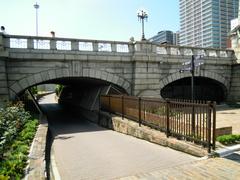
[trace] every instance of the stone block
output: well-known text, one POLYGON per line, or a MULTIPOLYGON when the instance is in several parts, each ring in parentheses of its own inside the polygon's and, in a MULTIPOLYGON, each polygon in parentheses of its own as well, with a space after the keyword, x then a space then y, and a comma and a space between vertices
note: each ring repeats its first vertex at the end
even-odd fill
POLYGON ((27 79, 28 78, 23 78, 25 79, 22 79, 19 81, 18 82, 23 89, 27 89, 25 88, 29 87, 29 85, 27 79))
POLYGON ((49 59, 51 59, 62 60, 60 59, 64 60, 65 59, 64 54, 43 54, 42 58, 48 60, 49 59))
POLYGON ((54 70, 56 71, 56 78, 60 78, 63 77, 63 73, 62 68, 54 70))
POLYGON ((109 82, 112 82, 113 76, 114 75, 110 73, 109 72, 106 80, 109 82))
POLYGON ((114 75, 112 81, 114 84, 117 84, 119 77, 116 75, 114 75))
POLYGON ((102 80, 106 80, 108 75, 108 73, 103 71, 101 73, 101 78, 102 80))
POLYGON ((0 87, 0 95, 4 95, 8 94, 8 88, 6 87, 0 87))
POLYGON ((34 74, 35 82, 37 83, 41 83, 43 81, 41 76, 39 72, 38 74, 34 74))
POLYGON ((97 70, 96 69, 95 76, 96 78, 100 79, 101 75, 101 71, 97 70))
POLYGON ((89 77, 89 69, 88 68, 84 68, 83 71, 83 76, 85 77, 89 77))
POLYGON ((31 86, 35 84, 36 84, 36 83, 35 79, 33 75, 29 75, 27 78, 27 79, 29 86, 31 86))
POLYGON ((232 134, 232 128, 233 127, 229 126, 228 127, 216 128, 216 135, 215 133, 216 137, 224 135, 228 135, 232 134))
POLYGON ((62 69, 62 77, 69 77, 70 76, 69 69, 64 69, 66 68, 62 69))
POLYGON ((5 80, 0 80, 0 87, 7 87, 7 81, 5 80))
POLYGON ((56 73, 55 69, 50 70, 48 72, 50 80, 51 79, 56 79, 56 73))
POLYGON ((40 73, 43 80, 44 81, 46 81, 50 79, 49 76, 48 71, 45 71, 40 73))
POLYGON ((19 82, 15 82, 11 87, 11 90, 15 93, 13 94, 19 93, 22 89, 22 87, 17 83, 19 82))
POLYGON ((93 78, 95 78, 96 77, 95 72, 96 72, 95 69, 90 69, 89 76, 93 78))

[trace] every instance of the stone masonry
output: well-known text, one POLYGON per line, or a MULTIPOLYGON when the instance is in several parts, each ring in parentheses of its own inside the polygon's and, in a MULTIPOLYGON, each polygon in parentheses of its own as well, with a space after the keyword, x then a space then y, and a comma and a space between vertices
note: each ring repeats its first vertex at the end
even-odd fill
POLYGON ((230 84, 239 84, 238 80, 232 78, 233 70, 232 65, 236 63, 236 59, 232 50, 176 46, 164 45, 159 45, 148 42, 127 42, 105 41, 59 38, 42 37, 7 35, 0 34, 0 102, 10 99, 16 98, 17 94, 29 87, 35 85, 48 82, 59 79, 75 77, 81 77, 99 79, 116 85, 122 88, 129 94, 139 96, 152 96, 159 97, 161 89, 168 84, 176 80, 186 77, 190 77, 190 73, 179 73, 179 69, 182 67, 182 63, 190 60, 192 54, 203 54, 205 62, 201 69, 196 72, 196 76, 206 77, 215 80, 224 86, 229 97, 235 97, 230 94, 236 94, 236 87, 232 88, 230 84))

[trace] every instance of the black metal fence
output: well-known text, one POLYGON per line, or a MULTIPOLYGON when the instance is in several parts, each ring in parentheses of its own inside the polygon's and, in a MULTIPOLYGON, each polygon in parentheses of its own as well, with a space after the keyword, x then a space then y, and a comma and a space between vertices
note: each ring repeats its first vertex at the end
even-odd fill
POLYGON ((204 102, 196 101, 192 102, 187 100, 163 100, 154 98, 141 98, 130 96, 109 95, 105 95, 100 97, 100 109, 106 111, 120 115, 124 118, 125 117, 133 120, 139 123, 139 127, 142 124, 157 129, 166 133, 167 137, 172 136, 199 144, 203 145, 203 146, 208 148, 208 152, 211 152, 211 149, 215 149, 215 140, 216 118, 216 108, 215 110, 216 102, 204 102))

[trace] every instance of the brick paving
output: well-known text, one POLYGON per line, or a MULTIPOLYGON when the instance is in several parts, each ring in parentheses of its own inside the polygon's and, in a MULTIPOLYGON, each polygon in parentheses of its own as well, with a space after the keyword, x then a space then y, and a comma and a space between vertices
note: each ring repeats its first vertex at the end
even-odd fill
POLYGON ((235 108, 227 106, 229 105, 224 104, 222 105, 217 105, 216 110, 217 110, 216 115, 216 126, 217 128, 222 127, 232 126, 232 133, 235 134, 240 134, 240 108, 235 108))
POLYGON ((239 156, 227 159, 228 158, 214 158, 203 160, 191 162, 183 165, 178 165, 174 167, 155 171, 150 172, 146 173, 138 174, 132 176, 120 178, 122 180, 157 180, 161 179, 166 180, 172 179, 170 180, 179 180, 177 179, 186 180, 202 180, 206 179, 223 180, 238 180, 240 179, 240 155, 238 154, 239 156))
MULTIPOLYGON (((56 112, 52 106, 55 106, 51 104, 47 107, 53 108, 55 114, 58 122, 55 126, 56 138, 54 144, 53 143, 57 163, 62 179, 112 179, 133 180, 142 179, 140 180, 175 179, 195 179, 219 179, 240 180, 240 152, 237 152, 224 158, 214 158, 203 160, 197 160, 189 156, 185 156, 170 149, 159 146, 121 134, 95 126, 91 128, 90 126, 82 123, 83 127, 79 129, 78 124, 73 124, 69 128, 69 124, 59 120, 65 117, 69 121, 73 121, 62 114, 56 112), (90 143, 90 141, 96 141, 96 143, 90 143), (94 152, 94 148, 99 153, 94 152), (154 146, 158 147, 156 150, 154 146)), ((233 124, 239 121, 237 116, 240 111, 239 109, 231 109, 223 108, 218 110, 217 117, 219 120, 217 123, 218 127, 233 124), (228 121, 229 118, 233 121, 228 121)))
POLYGON ((50 104, 42 105, 48 112, 49 126, 55 138, 52 146, 57 167, 62 180, 95 179, 114 179, 144 172, 148 172, 178 165, 188 162, 197 161, 199 158, 165 147, 160 146, 152 143, 110 130, 103 128, 84 120, 73 116, 68 112, 61 111, 57 105, 49 103, 50 104))

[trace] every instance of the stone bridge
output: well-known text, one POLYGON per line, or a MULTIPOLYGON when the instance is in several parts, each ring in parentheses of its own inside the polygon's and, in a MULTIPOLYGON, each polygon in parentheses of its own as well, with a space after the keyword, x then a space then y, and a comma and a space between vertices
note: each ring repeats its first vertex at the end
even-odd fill
POLYGON ((57 83, 78 82, 82 84, 90 82, 96 84, 113 85, 128 94, 139 96, 170 97, 177 98, 190 93, 190 86, 189 82, 191 74, 188 72, 180 73, 179 71, 182 67, 182 63, 190 60, 192 55, 204 55, 204 64, 196 70, 196 94, 203 96, 208 96, 217 95, 221 100, 232 99, 238 100, 240 96, 239 89, 240 82, 238 72, 238 66, 234 51, 225 49, 216 49, 178 46, 160 45, 144 41, 124 42, 81 39, 58 38, 29 36, 24 36, 0 34, 0 102, 14 98, 26 89, 35 85, 47 83, 57 83))

